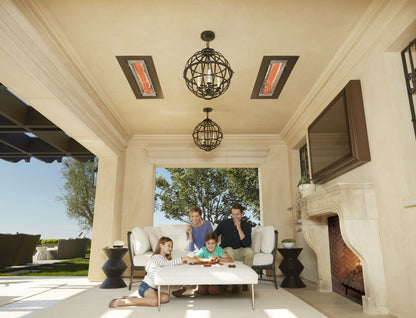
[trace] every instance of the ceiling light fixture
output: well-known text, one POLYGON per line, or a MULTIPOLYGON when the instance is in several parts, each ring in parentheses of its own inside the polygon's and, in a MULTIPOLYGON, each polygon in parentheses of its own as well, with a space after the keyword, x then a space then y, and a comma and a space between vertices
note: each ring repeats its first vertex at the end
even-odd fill
POLYGON ((205 119, 196 126, 192 134, 194 142, 199 148, 205 151, 210 151, 214 149, 219 146, 223 138, 223 134, 220 126, 210 119, 208 117, 209 112, 212 112, 212 108, 204 108, 203 111, 207 113, 207 118, 205 119))
POLYGON ((220 96, 228 89, 233 73, 230 65, 225 57, 220 53, 209 47, 209 42, 215 39, 215 33, 211 31, 203 31, 201 34, 201 39, 206 42, 207 47, 197 52, 187 60, 183 74, 187 86, 190 91, 197 96, 204 99, 209 100, 220 96))

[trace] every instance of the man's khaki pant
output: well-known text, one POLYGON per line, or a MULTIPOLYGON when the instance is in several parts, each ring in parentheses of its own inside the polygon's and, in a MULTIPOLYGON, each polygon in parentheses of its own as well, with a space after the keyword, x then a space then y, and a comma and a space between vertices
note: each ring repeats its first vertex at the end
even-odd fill
POLYGON ((254 256, 253 250, 251 247, 245 248, 234 249, 230 247, 223 248, 227 254, 236 261, 241 261, 246 265, 252 268, 254 256))

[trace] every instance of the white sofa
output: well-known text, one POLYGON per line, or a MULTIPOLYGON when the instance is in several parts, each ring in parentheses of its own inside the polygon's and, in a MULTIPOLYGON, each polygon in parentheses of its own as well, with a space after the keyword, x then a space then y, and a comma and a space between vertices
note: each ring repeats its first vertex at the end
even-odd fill
MULTIPOLYGON (((185 256, 190 253, 187 246, 185 224, 181 225, 162 225, 158 227, 148 227, 142 228, 136 227, 127 233, 131 265, 131 277, 129 287, 131 290, 134 270, 144 270, 147 262, 148 262, 158 241, 161 236, 166 236, 171 238, 173 242, 173 246, 172 257, 178 257, 185 256)), ((257 226, 252 229, 252 246, 254 253, 253 268, 260 273, 264 269, 271 269, 273 272, 275 287, 277 289, 277 284, 275 274, 275 260, 277 244, 277 231, 275 231, 273 226, 257 226)))

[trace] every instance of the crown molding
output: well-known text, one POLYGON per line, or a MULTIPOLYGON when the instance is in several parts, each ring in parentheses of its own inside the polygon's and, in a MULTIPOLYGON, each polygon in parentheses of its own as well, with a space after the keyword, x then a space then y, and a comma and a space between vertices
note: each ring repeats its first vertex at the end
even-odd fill
MULTIPOLYGON (((45 22, 54 20, 45 18, 45 14, 34 1, 14 1, 6 0, 0 2, 0 38, 7 38, 7 52, 26 71, 45 86, 59 102, 81 122, 91 130, 89 141, 99 138, 99 142, 104 142, 114 153, 119 154, 124 150, 132 132, 126 129, 127 125, 115 111, 110 102, 90 75, 88 71, 74 51, 59 28, 57 24, 52 25, 45 22)), ((76 136, 77 132, 66 131, 68 134, 76 136)), ((49 114, 44 114, 47 118, 49 114)))
MULTIPOLYGON (((225 134, 223 139, 221 145, 240 145, 257 144, 278 145, 286 145, 286 144, 282 137, 278 134, 225 134)), ((189 144, 194 146, 192 136, 187 134, 185 135, 175 134, 177 135, 135 135, 131 138, 130 142, 136 143, 151 144, 189 144)))
POLYGON ((302 102, 300 106, 295 112, 283 129, 281 135, 290 147, 294 146, 298 141, 306 135, 308 126, 314 119, 329 103, 346 84, 352 78, 348 77, 352 68, 357 64, 360 59, 374 44, 384 33, 387 26, 390 22, 392 18, 396 15, 406 2, 406 0, 395 0, 383 1, 373 0, 367 9, 336 53, 333 58, 302 102))
POLYGON ((225 135, 223 140, 220 146, 211 152, 206 152, 196 147, 190 135, 135 135, 129 142, 133 149, 135 145, 143 148, 147 155, 149 162, 157 166, 164 167, 174 166, 195 167, 229 166, 229 165, 245 167, 257 167, 264 163, 272 147, 286 147, 284 140, 278 135, 225 135))

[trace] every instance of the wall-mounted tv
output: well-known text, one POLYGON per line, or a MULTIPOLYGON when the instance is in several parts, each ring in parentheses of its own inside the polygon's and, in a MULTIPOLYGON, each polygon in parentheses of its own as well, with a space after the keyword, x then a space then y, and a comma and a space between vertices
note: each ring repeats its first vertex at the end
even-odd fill
POLYGON ((344 88, 331 102, 317 118, 312 122, 308 128, 309 148, 312 177, 314 183, 324 183, 371 160, 366 125, 360 80, 351 80, 344 88))

